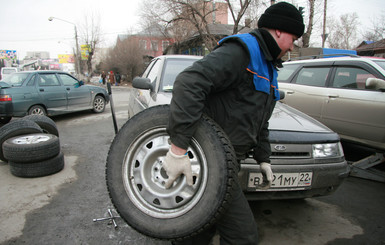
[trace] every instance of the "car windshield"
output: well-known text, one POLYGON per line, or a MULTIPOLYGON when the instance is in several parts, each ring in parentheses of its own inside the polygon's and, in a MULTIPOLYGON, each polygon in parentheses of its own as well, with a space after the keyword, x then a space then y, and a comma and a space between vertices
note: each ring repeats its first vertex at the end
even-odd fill
POLYGON ((29 75, 29 73, 14 73, 9 76, 4 78, 2 81, 7 83, 13 87, 18 87, 22 85, 25 80, 26 80, 29 75))
POLYGON ((381 65, 381 68, 385 70, 385 61, 383 60, 374 60, 374 62, 378 64, 380 67, 381 65))
POLYGON ((278 81, 281 82, 285 82, 295 71, 299 66, 299 64, 290 64, 292 65, 283 64, 284 66, 278 70, 278 81))
POLYGON ((166 67, 163 73, 162 83, 161 86, 161 90, 165 92, 170 92, 172 91, 174 82, 175 82, 176 76, 186 68, 192 65, 198 59, 168 59, 166 62, 168 63, 164 66, 166 67))

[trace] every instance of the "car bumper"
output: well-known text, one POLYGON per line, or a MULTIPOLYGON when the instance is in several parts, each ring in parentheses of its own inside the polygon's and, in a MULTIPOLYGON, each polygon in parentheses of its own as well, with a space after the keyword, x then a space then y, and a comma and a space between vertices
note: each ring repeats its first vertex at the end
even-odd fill
POLYGON ((0 102, 0 117, 12 117, 13 115, 13 106, 12 102, 0 102))
POLYGON ((250 172, 260 172, 259 164, 241 164, 241 169, 239 173, 239 178, 241 186, 248 200, 260 200, 283 199, 290 199, 303 198, 328 195, 331 194, 340 186, 343 181, 350 173, 350 167, 344 159, 343 161, 335 163, 312 164, 306 165, 282 165, 272 164, 272 169, 273 173, 285 173, 308 172, 312 172, 312 179, 311 186, 297 188, 271 189, 264 191, 260 190, 256 191, 256 189, 248 187, 249 175, 250 172))

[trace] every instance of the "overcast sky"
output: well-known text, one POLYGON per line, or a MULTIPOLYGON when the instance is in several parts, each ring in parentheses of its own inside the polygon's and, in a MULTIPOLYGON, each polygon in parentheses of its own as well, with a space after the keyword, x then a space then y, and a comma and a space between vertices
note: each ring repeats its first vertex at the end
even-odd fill
MULTIPOLYGON (((0 50, 17 50, 19 58, 23 59, 27 51, 49 51, 52 58, 57 58, 57 54, 71 54, 74 46, 74 25, 55 19, 52 22, 47 20, 51 16, 66 20, 73 23, 78 27, 78 32, 84 20, 84 16, 93 13, 99 14, 100 18, 103 35, 105 42, 102 44, 107 47, 112 45, 116 39, 117 34, 124 34, 136 28, 140 20, 138 15, 140 0, 27 0, 0 0, 1 5, 0 22, 0 50)), ((328 0, 328 13, 334 16, 338 16, 345 13, 351 13, 356 12, 360 18, 360 22, 366 25, 371 25, 373 19, 385 14, 385 0, 328 0)), ((297 0, 300 6, 306 6, 307 0, 297 0)))

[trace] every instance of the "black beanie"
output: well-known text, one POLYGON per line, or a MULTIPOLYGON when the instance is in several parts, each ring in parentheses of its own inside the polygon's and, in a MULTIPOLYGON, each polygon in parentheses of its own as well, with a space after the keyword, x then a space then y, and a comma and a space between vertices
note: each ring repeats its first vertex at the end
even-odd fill
POLYGON ((285 2, 279 2, 279 3, 271 5, 262 15, 259 19, 258 24, 258 28, 268 28, 275 29, 290 33, 300 37, 303 35, 304 31, 303 17, 297 8, 290 4, 285 2))

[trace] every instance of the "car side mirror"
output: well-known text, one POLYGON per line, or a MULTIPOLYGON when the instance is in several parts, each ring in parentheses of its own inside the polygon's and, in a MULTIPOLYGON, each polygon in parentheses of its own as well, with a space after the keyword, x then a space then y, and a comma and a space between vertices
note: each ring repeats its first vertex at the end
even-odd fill
POLYGON ((79 86, 83 86, 84 84, 84 82, 83 81, 79 81, 79 86))
POLYGON ((366 81, 366 88, 369 89, 378 90, 384 92, 385 92, 385 81, 381 79, 375 78, 368 78, 366 81))
POLYGON ((279 90, 280 100, 283 100, 285 97, 285 92, 281 90, 279 90))
POLYGON ((153 84, 152 84, 150 79, 148 78, 139 77, 135 77, 133 80, 132 85, 134 88, 140 89, 144 89, 153 91, 154 89, 153 84))

